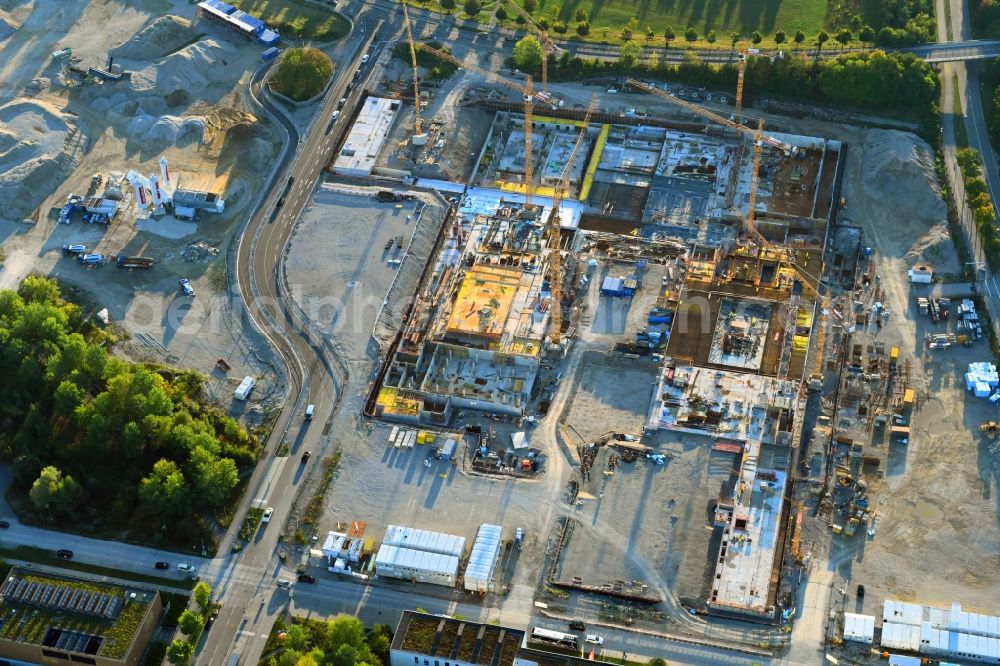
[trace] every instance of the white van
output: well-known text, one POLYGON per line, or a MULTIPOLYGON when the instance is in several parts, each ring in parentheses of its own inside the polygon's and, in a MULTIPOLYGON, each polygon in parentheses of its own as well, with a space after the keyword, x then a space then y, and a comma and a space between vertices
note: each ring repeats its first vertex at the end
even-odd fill
POLYGON ((246 376, 238 387, 235 392, 235 398, 241 400, 246 400, 255 385, 255 379, 251 376, 246 376))
POLYGON ((312 420, 314 412, 315 406, 314 404, 309 404, 305 411, 305 420, 312 420))

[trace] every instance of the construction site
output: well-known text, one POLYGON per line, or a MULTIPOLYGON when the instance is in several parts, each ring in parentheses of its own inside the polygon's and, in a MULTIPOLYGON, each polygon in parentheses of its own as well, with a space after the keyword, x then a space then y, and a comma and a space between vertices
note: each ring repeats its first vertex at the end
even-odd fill
MULTIPOLYGON (((361 522, 373 536, 400 525, 473 539, 482 525, 520 543, 475 578, 476 600, 488 608, 513 607, 529 616, 540 602, 557 620, 569 617, 754 643, 780 644, 804 612, 800 595, 807 584, 834 591, 811 622, 823 627, 828 643, 854 659, 866 653, 845 638, 845 625, 890 601, 995 611, 1000 391, 977 286, 966 282, 948 228, 931 147, 911 133, 762 114, 737 102, 695 104, 673 86, 617 80, 613 89, 539 80, 506 69, 507 43, 411 20, 403 4, 397 36, 407 49, 378 51, 352 103, 315 126, 344 129, 318 186, 308 194, 287 246, 275 250, 293 307, 350 371, 321 437, 344 454, 317 518, 307 526, 295 515, 284 529, 301 541, 334 533, 324 567, 352 554, 342 525, 361 522), (458 68, 434 81, 417 54, 458 68), (427 44, 444 31, 453 54, 427 44)), ((246 92, 261 59, 261 45, 178 2, 169 17, 135 9, 115 14, 98 2, 52 21, 61 49, 31 36, 44 28, 38 0, 33 12, 0 1, 0 17, 17 31, 0 46, 10 97, 0 98, 0 139, 14 146, 0 165, 5 288, 37 270, 78 288, 130 337, 118 350, 131 358, 203 369, 211 399, 252 423, 284 399, 284 375, 266 341, 230 309, 225 263, 280 145, 279 132, 254 114, 246 92), (249 407, 233 401, 234 377, 261 380, 249 407), (98 25, 112 26, 120 46, 98 49, 86 33, 98 25), (184 299, 187 322, 152 315, 184 299)), ((385 552, 385 576, 411 581, 413 555, 385 552)), ((435 586, 463 595, 461 566, 450 560, 435 586)), ((308 130, 316 107, 305 104, 288 115, 308 130)), ((355 535, 372 570, 378 556, 355 535)))

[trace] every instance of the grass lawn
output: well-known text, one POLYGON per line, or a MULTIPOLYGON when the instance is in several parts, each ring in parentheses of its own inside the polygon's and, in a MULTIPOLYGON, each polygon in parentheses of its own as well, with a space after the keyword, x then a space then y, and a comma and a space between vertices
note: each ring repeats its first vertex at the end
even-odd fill
MULTIPOLYGON (((778 48, 793 50, 792 38, 798 29, 806 35, 805 47, 814 47, 815 34, 823 28, 827 9, 827 0, 640 0, 535 0, 537 6, 532 16, 537 20, 544 18, 551 24, 557 19, 566 22, 569 30, 563 35, 551 33, 557 39, 576 39, 576 12, 581 9, 586 12, 591 25, 587 41, 617 43, 621 41, 621 32, 633 16, 638 20, 633 37, 638 42, 662 47, 665 28, 669 26, 676 35, 669 47, 682 49, 688 46, 700 48, 730 48, 730 33, 737 32, 742 36, 741 45, 750 46, 749 38, 753 31, 759 31, 763 37, 760 47, 771 48, 776 46, 772 36, 777 30, 784 30, 788 40, 778 48), (699 38, 693 43, 686 42, 684 34, 688 27, 694 27, 699 38), (707 36, 711 29, 716 33, 716 43, 708 43, 707 36), (646 38, 647 25, 655 36, 650 42, 646 38)), ((510 28, 525 29, 509 20, 504 22, 510 28)), ((525 0, 516 0, 523 5, 525 0)))
POLYGON ((292 0, 229 0, 229 4, 265 21, 285 38, 295 37, 305 40, 314 40, 320 42, 329 42, 346 36, 350 29, 350 23, 341 15, 329 9, 309 3, 292 0))

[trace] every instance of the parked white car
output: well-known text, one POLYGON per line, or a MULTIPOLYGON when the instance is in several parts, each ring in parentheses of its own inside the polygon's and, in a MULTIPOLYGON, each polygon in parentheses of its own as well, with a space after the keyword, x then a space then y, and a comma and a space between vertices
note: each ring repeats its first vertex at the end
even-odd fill
POLYGON ((189 574, 193 574, 196 570, 194 566, 190 564, 186 563, 181 563, 177 565, 177 570, 182 573, 189 574))
POLYGON ((604 645, 604 638, 596 634, 587 634, 585 639, 587 643, 590 643, 598 645, 604 645))
POLYGON ((261 523, 266 525, 270 520, 274 511, 273 507, 267 507, 263 514, 261 519, 261 523))

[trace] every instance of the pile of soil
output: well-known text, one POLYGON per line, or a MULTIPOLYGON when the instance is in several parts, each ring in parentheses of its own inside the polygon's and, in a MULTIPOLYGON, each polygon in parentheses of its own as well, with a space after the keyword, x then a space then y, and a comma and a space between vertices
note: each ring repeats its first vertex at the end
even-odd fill
POLYGON ((114 57, 148 61, 163 57, 181 48, 192 39, 191 22, 184 18, 173 15, 167 15, 156 19, 121 45, 109 51, 109 55, 114 57))

